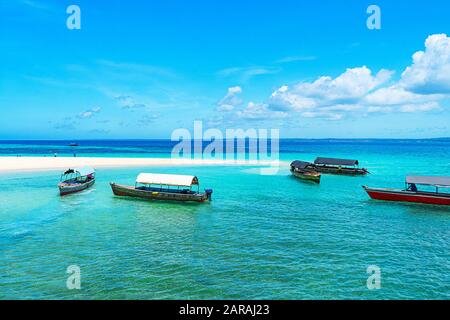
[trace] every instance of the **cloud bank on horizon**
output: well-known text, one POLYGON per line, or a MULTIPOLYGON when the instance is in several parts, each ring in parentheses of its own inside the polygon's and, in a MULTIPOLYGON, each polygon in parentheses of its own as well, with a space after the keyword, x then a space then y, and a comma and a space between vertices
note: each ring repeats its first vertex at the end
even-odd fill
MULTIPOLYGON (((238 118, 252 120, 280 119, 288 117, 321 118, 332 120, 339 120, 348 115, 357 113, 365 115, 372 113, 403 113, 424 112, 438 109, 443 107, 441 101, 450 97, 450 38, 445 34, 433 34, 426 39, 424 51, 415 52, 412 57, 412 64, 406 67, 397 81, 392 79, 396 71, 381 69, 375 74, 366 66, 349 68, 337 77, 323 76, 312 82, 301 82, 291 86, 283 85, 270 95, 266 102, 262 103, 249 102, 244 109, 236 111, 234 115, 238 118)), ((243 92, 239 86, 239 91, 235 91, 230 87, 228 94, 221 101, 236 99, 235 94, 243 92)), ((235 104, 231 103, 226 108, 219 111, 234 111, 235 104)))

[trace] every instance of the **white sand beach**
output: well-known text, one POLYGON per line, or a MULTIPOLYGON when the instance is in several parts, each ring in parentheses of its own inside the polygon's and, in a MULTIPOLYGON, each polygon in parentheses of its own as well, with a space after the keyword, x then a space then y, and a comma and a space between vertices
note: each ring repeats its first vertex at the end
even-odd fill
POLYGON ((284 164, 279 161, 249 161, 239 160, 235 161, 231 160, 185 159, 159 158, 113 158, 91 157, 14 157, 0 157, 0 172, 19 171, 40 171, 57 170, 85 166, 91 166, 95 168, 110 167, 134 167, 157 166, 178 166, 211 165, 247 165, 269 167, 277 167, 284 164))

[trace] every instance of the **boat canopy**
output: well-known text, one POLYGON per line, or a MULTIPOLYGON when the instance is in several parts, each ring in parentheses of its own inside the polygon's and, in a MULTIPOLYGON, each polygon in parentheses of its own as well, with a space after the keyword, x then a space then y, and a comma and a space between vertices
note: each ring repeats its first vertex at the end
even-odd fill
POLYGON ((406 183, 410 184, 427 185, 439 187, 450 188, 450 177, 436 176, 407 176, 406 179, 406 183))
POLYGON ((310 162, 306 162, 297 160, 291 163, 291 167, 293 167, 299 169, 304 169, 311 165, 311 163, 310 162))
POLYGON ((193 185, 198 185, 198 178, 195 176, 184 175, 162 174, 142 173, 137 176, 136 183, 147 184, 153 184, 173 186, 183 186, 190 187, 193 185))
POLYGON ((319 165, 327 165, 346 166, 356 166, 359 164, 358 160, 342 159, 333 158, 329 158, 317 157, 314 162, 314 164, 319 165))
POLYGON ((87 176, 91 174, 95 173, 95 171, 92 167, 86 166, 85 167, 81 167, 67 170, 68 171, 64 172, 65 176, 67 174, 79 173, 81 177, 87 176))

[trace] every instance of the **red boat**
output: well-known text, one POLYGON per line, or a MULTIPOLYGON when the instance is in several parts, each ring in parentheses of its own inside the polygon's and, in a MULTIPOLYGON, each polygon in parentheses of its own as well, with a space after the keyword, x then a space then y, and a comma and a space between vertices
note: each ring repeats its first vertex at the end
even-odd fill
POLYGON ((407 176, 404 189, 370 188, 366 186, 362 186, 372 199, 391 201, 411 202, 418 203, 442 205, 450 205, 450 193, 439 192, 439 188, 450 188, 450 177, 424 176, 407 176), (435 187, 435 192, 423 191, 419 191, 416 185, 429 186, 435 187))

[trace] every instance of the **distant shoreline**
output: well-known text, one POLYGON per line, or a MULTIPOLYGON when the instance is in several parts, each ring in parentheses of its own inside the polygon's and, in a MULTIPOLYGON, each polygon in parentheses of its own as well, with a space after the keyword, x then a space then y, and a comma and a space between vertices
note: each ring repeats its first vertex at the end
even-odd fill
MULTIPOLYGON (((125 142, 129 141, 131 142, 160 141, 177 143, 179 141, 173 141, 167 138, 154 138, 144 139, 138 138, 134 139, 132 138, 128 139, 128 138, 123 139, 119 138, 115 139, 107 139, 109 138, 101 139, 86 139, 80 138, 82 139, 0 139, 0 143, 31 142, 52 142, 65 143, 90 142, 100 142, 104 141, 109 142, 125 142)), ((439 140, 450 140, 450 137, 439 137, 417 138, 339 138, 341 137, 335 138, 330 137, 326 138, 297 138, 287 137, 285 138, 280 138, 279 141, 290 141, 294 140, 303 141, 334 141, 338 140, 345 141, 411 141, 439 140)), ((206 142, 209 140, 202 140, 206 142)))
POLYGON ((2 156, 0 159, 0 172, 31 171, 48 171, 79 167, 88 165, 96 168, 111 167, 109 168, 120 167, 171 166, 189 166, 204 165, 225 166, 229 165, 270 166, 275 166, 284 165, 284 161, 255 161, 233 160, 183 159, 161 158, 137 158, 85 157, 60 157, 18 156, 2 156))

